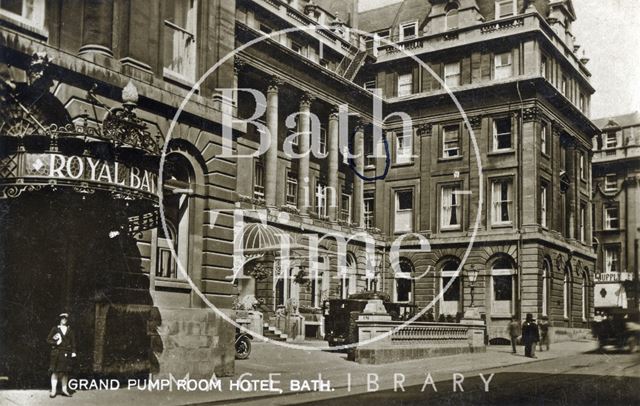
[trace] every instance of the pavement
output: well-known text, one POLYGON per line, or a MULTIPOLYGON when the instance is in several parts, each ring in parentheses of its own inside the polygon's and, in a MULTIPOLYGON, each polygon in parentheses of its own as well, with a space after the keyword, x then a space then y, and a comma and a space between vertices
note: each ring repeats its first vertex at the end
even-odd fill
POLYGON ((371 392, 351 394, 335 399, 320 398, 303 402, 304 405, 325 406, 341 405, 362 406, 378 405, 393 406, 403 406, 433 404, 485 406, 483 405, 524 405, 540 406, 559 405, 599 406, 640 405, 640 354, 627 354, 623 351, 592 351, 583 353, 542 360, 538 362, 519 364, 505 367, 482 370, 482 377, 474 374, 465 374, 465 380, 458 386, 446 381, 437 383, 433 386, 421 384, 371 392))
POLYGON ((293 404, 312 401, 318 401, 388 390, 400 386, 423 385, 429 375, 437 387, 451 388, 454 379, 479 379, 479 372, 552 360, 569 359, 594 350, 598 347, 594 341, 573 341, 552 344, 551 351, 537 352, 536 360, 522 356, 523 347, 518 348, 519 354, 511 354, 511 346, 490 346, 485 353, 463 354, 408 361, 381 365, 362 365, 346 360, 346 354, 325 351, 325 342, 308 342, 309 350, 287 349, 272 343, 254 342, 250 359, 236 362, 236 373, 234 377, 220 378, 219 386, 206 386, 208 381, 191 381, 179 387, 175 380, 163 390, 156 388, 128 387, 125 381, 118 390, 79 390, 70 398, 60 396, 50 400, 47 389, 33 390, 0 390, 0 405, 155 405, 209 405, 242 403, 250 405, 281 404, 293 404))

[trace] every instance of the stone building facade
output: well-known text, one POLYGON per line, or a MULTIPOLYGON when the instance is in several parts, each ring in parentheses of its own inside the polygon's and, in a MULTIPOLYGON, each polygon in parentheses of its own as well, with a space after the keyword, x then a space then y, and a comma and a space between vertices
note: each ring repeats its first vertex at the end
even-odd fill
POLYGON ((510 316, 531 313, 536 317, 547 316, 559 337, 587 327, 593 311, 591 289, 595 267, 589 211, 591 207, 590 138, 596 130, 589 120, 589 96, 593 92, 584 60, 579 58, 570 27, 575 18, 571 2, 451 1, 429 2, 406 1, 359 15, 361 24, 367 31, 378 33, 371 43, 377 62, 366 66, 359 75, 363 85, 382 89, 389 111, 406 111, 415 121, 413 137, 395 136, 401 122, 387 122, 388 136, 394 154, 408 145, 414 156, 411 160, 397 157, 385 181, 365 186, 365 192, 374 192, 376 206, 388 209, 375 211, 375 223, 390 236, 399 231, 397 205, 402 193, 408 192, 416 212, 408 229, 429 237, 432 252, 408 254, 409 268, 421 275, 427 267, 433 271, 413 284, 410 298, 421 307, 435 300, 435 314, 463 312, 471 303, 471 290, 466 276, 451 284, 454 289, 437 297, 463 261, 460 277, 472 268, 480 272, 474 287, 474 303, 486 318, 490 339, 506 337, 505 326, 510 316), (419 60, 411 59, 382 40, 396 41, 419 60), (444 88, 445 83, 461 105, 455 105, 444 88))
POLYGON ((602 130, 594 139, 593 148, 593 176, 594 198, 593 207, 594 235, 597 240, 597 269, 600 273, 620 276, 614 280, 603 279, 601 284, 596 284, 594 293, 599 308, 611 307, 632 309, 638 306, 637 297, 634 293, 632 280, 637 280, 638 200, 638 165, 640 161, 640 115, 636 112, 628 114, 594 120, 595 124, 602 130))
MULTIPOLYGON (((74 126, 68 137, 82 139, 78 150, 63 150, 63 160, 97 158, 99 138, 82 136, 80 127, 91 127, 104 138, 105 122, 121 104, 159 147, 153 154, 124 154, 127 141, 107 140, 110 162, 124 156, 146 163, 162 181, 153 211, 132 213, 138 194, 120 201, 121 191, 102 185, 108 177, 77 184, 42 175, 37 190, 26 189, 2 201, 17 214, 4 217, 12 225, 48 201, 71 216, 60 247, 34 251, 32 227, 22 240, 5 236, 13 254, 2 273, 10 276, 14 268, 33 268, 30 276, 17 280, 5 276, 5 286, 48 288, 36 275, 64 276, 66 288, 33 305, 28 321, 45 332, 60 307, 71 310, 85 333, 82 369, 99 373, 133 372, 180 373, 197 369, 199 375, 233 373, 232 326, 224 320, 243 299, 255 297, 266 322, 289 306, 311 325, 319 324, 322 301, 368 290, 386 291, 395 301, 430 309, 436 319, 464 312, 473 302, 487 321, 490 339, 500 341, 510 315, 548 315, 555 330, 567 333, 588 326, 592 305, 589 289, 596 262, 591 243, 591 139, 598 129, 587 119, 592 89, 585 60, 578 57, 570 24, 576 19, 571 1, 409 0, 358 14, 358 2, 288 0, 138 1, 27 0, 0 6, 0 42, 6 94, 25 105, 32 82, 28 73, 35 53, 46 54, 51 83, 40 91, 48 102, 29 104, 28 125, 42 127, 50 140, 57 139, 50 126, 74 126), (112 331, 131 322, 139 326, 136 351, 126 352, 112 331), (70 210, 71 206, 106 217, 101 227, 70 210), (470 270, 480 271, 472 291, 466 276, 470 270), (265 136, 275 148, 256 154, 265 136), (45 260, 52 255, 60 258, 54 270, 45 260), (113 217, 122 228, 109 228, 113 217)), ((39 133, 13 123, 0 136, 18 137, 15 153, 25 153, 26 137, 39 133)), ((37 371, 44 361, 28 357, 5 360, 2 366, 37 371)), ((15 338, 3 337, 7 349, 17 345, 15 338)), ((55 208, 41 214, 56 219, 55 208)), ((31 353, 42 351, 40 344, 32 344, 31 353)), ((30 333, 25 327, 15 337, 30 333)))

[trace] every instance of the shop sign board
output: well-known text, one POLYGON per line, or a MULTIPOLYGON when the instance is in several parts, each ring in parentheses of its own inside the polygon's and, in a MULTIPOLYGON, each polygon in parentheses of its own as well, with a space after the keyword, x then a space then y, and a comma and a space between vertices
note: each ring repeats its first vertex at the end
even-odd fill
POLYGON ((30 178, 39 178, 69 181, 88 182, 128 189, 155 195, 157 188, 157 175, 151 171, 134 166, 129 166, 119 161, 109 161, 87 156, 67 155, 56 153, 27 153, 22 156, 21 173, 17 177, 30 178))

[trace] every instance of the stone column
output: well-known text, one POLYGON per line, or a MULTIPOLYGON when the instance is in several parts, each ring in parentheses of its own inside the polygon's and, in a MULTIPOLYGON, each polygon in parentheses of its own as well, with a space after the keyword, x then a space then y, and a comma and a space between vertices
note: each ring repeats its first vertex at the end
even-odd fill
POLYGON ((82 45, 79 50, 79 55, 90 54, 97 54, 109 57, 113 57, 112 44, 114 18, 114 4, 113 0, 102 1, 90 0, 85 0, 83 10, 82 39, 82 45))
POLYGON ((332 196, 328 196, 328 213, 330 221, 334 222, 338 220, 337 212, 338 200, 338 176, 339 154, 339 118, 337 110, 333 110, 329 116, 328 131, 328 186, 332 196))
POLYGON ((310 189, 309 169, 310 155, 309 157, 310 141, 310 107, 314 97, 308 93, 304 93, 300 101, 299 109, 300 115, 298 115, 298 142, 299 152, 305 154, 299 161, 298 174, 298 208, 302 215, 306 215, 310 206, 313 193, 310 189))
POLYGON ((234 74, 233 79, 233 90, 234 88, 233 97, 233 116, 237 118, 238 106, 238 93, 237 91, 239 83, 239 74, 244 68, 247 63, 243 60, 236 57, 234 60, 234 66, 233 70, 234 74))
POLYGON ((265 201, 268 206, 275 206, 276 202, 276 196, 278 169, 278 88, 282 83, 278 77, 272 77, 267 90, 266 125, 269 131, 270 145, 265 156, 265 201))
MULTIPOLYGON (((353 218, 354 222, 357 227, 364 227, 364 211, 363 188, 363 180, 358 176, 354 174, 353 197, 354 203, 353 218)), ((353 154, 355 155, 354 162, 357 173, 362 174, 364 173, 364 123, 359 122, 355 128, 354 141, 354 149, 353 154)))

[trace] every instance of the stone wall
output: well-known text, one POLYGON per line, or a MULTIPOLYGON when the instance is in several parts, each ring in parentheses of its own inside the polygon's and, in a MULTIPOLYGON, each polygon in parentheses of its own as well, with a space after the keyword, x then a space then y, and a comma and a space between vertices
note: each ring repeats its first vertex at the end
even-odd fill
POLYGON ((235 327, 226 321, 211 309, 177 309, 159 308, 159 319, 155 328, 156 332, 152 340, 153 350, 158 362, 158 370, 153 375, 182 377, 188 374, 192 378, 199 379, 210 378, 214 372, 217 377, 234 375, 235 346, 235 327))

